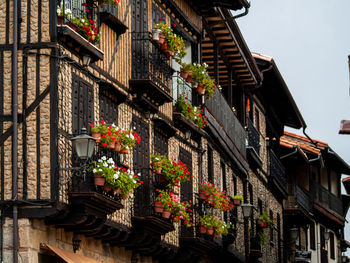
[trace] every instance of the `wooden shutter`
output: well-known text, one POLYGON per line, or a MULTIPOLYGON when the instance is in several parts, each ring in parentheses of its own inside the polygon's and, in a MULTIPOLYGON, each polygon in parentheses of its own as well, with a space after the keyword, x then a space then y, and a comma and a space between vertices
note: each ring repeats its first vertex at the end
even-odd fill
POLYGON ((213 159, 213 152, 212 148, 208 146, 207 156, 208 160, 208 181, 213 183, 214 185, 214 172, 213 168, 214 170, 213 159))
POLYGON ((147 123, 141 119, 133 115, 132 122, 132 127, 136 127, 136 133, 138 133, 141 138, 141 142, 134 147, 133 152, 133 166, 136 173, 140 173, 140 178, 144 183, 143 185, 136 189, 135 194, 134 205, 135 203, 134 211, 134 215, 139 216, 143 216, 150 215, 151 211, 151 203, 150 205, 151 197, 151 190, 150 192, 151 183, 149 175, 149 166, 150 162, 149 153, 149 128, 147 123))
POLYGON ((330 235, 330 240, 329 238, 330 246, 330 255, 331 259, 335 259, 335 246, 334 241, 335 241, 334 237, 334 233, 331 232, 330 235))
POLYGON ((118 125, 118 107, 115 101, 111 99, 108 95, 108 93, 100 93, 99 100, 99 105, 100 113, 99 111, 100 120, 104 120, 106 123, 110 124, 114 123, 114 124, 118 125))
POLYGON ((154 152, 157 153, 164 155, 168 154, 168 138, 164 131, 160 130, 162 129, 155 128, 154 131, 154 152))
POLYGON ((74 73, 72 76, 72 131, 74 136, 80 133, 81 128, 86 127, 90 132, 90 128, 89 124, 94 122, 94 97, 93 86, 88 83, 76 75, 74 73))

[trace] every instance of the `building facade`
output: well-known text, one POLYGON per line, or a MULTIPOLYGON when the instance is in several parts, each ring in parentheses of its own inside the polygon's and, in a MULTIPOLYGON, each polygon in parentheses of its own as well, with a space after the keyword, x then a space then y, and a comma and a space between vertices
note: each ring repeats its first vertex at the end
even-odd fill
POLYGON ((1 2, 0 29, 0 140, 1 258, 3 262, 250 262, 286 262, 288 255, 287 251, 284 203, 288 197, 286 172, 280 160, 282 153, 280 141, 285 126, 296 128, 307 127, 272 58, 250 52, 230 11, 234 10, 246 15, 249 4, 245 1, 122 0, 116 2, 67 0, 58 1, 8 0, 1 2), (87 163, 78 160, 71 139, 81 133, 83 127, 91 134, 91 125, 99 125, 102 120, 107 124, 137 133, 142 140, 126 154, 120 154, 99 145, 95 146, 92 162, 104 157, 111 158, 118 166, 135 172, 143 183, 128 198, 94 185, 92 171, 86 171, 87 163), (150 167, 152 154, 162 155, 185 164, 193 178, 171 189, 182 200, 192 204, 190 217, 194 225, 188 228, 183 223, 164 218, 154 209, 157 192, 162 186, 159 176, 150 167), (178 61, 168 56, 152 36, 152 31, 157 23, 166 24, 176 35, 182 37, 186 54, 182 59, 184 63, 206 63, 209 77, 215 81, 218 88, 211 97, 201 95, 181 75, 178 61), (229 196, 242 195, 244 203, 251 203, 255 208, 250 217, 244 217, 238 204, 230 212, 216 209, 199 199, 199 190, 203 182, 209 182, 229 196), (211 215, 231 225, 226 235, 216 237, 199 232, 200 217, 211 215), (182 96, 207 118, 207 127, 200 127, 182 113, 175 103, 182 96), (269 229, 258 224, 259 215, 265 214, 273 223, 269 229))

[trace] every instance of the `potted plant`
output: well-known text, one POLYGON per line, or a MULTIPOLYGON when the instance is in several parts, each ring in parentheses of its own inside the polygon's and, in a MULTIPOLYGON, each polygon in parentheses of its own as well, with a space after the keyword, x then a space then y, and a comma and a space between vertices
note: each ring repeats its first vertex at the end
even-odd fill
POLYGON ((104 186, 105 182, 114 176, 115 172, 114 167, 115 164, 113 159, 111 158, 107 158, 106 156, 102 156, 98 161, 95 161, 91 167, 89 169, 90 172, 93 172, 95 186, 104 186))
POLYGON ((130 197, 131 197, 132 199, 134 190, 140 186, 143 182, 139 180, 139 177, 135 174, 133 170, 124 168, 123 167, 119 167, 115 165, 114 168, 114 173, 112 177, 111 178, 107 178, 107 182, 115 189, 119 189, 118 193, 120 194, 123 199, 130 197))
POLYGON ((218 191, 216 187, 212 184, 208 182, 209 183, 203 182, 200 186, 200 198, 208 203, 210 196, 214 196, 218 191))
POLYGON ((69 19, 72 13, 73 12, 69 9, 67 7, 64 11, 65 14, 63 14, 63 5, 62 7, 58 6, 57 7, 57 12, 58 24, 62 24, 64 21, 64 17, 68 18, 69 19))
POLYGON ((178 111, 182 114, 188 119, 193 121, 197 127, 201 128, 201 129, 205 127, 207 124, 207 118, 204 114, 204 113, 203 109, 198 108, 200 107, 193 106, 189 103, 188 99, 181 94, 175 102, 175 106, 177 111, 178 111))
POLYGON ((180 65, 181 65, 180 72, 180 77, 184 78, 182 79, 187 79, 190 73, 192 75, 191 69, 191 65, 189 62, 189 64, 181 62, 180 65))
POLYGON ((96 140, 96 142, 100 142, 101 135, 107 133, 107 126, 105 124, 104 120, 101 120, 100 125, 95 126, 92 124, 90 124, 92 135, 96 140))
POLYGON ((260 214, 258 217, 258 222, 257 220, 258 225, 262 227, 263 228, 267 228, 267 227, 272 229, 274 226, 274 220, 270 218, 269 214, 268 216, 268 211, 264 211, 264 213, 260 214))
POLYGON ((120 131, 121 150, 120 153, 125 154, 129 153, 129 149, 132 149, 135 145, 137 143, 139 144, 141 140, 141 139, 137 133, 130 130, 120 131))
POLYGON ((214 216, 208 214, 204 214, 206 215, 200 217, 199 219, 200 225, 201 226, 206 228, 206 233, 209 235, 213 235, 214 231, 215 220, 214 216))
POLYGON ((215 207, 219 209, 224 212, 229 211, 233 209, 234 209, 234 205, 230 197, 226 195, 226 191, 218 191, 218 193, 216 196, 215 207))
POLYGON ((99 2, 98 2, 100 6, 103 6, 107 4, 113 4, 111 5, 116 6, 121 3, 120 2, 119 0, 99 0, 99 2))
POLYGON ((162 168, 162 164, 165 160, 166 157, 162 155, 158 154, 155 155, 151 154, 151 165, 153 172, 159 175, 161 174, 162 168))
POLYGON ((190 203, 186 201, 180 202, 180 198, 176 195, 174 194, 172 195, 173 203, 172 213, 173 215, 173 221, 176 222, 182 221, 184 226, 186 227, 190 227, 193 225, 192 220, 192 215, 193 211, 190 208, 191 204, 190 203))
POLYGON ((215 237, 219 237, 223 235, 225 235, 224 236, 228 234, 228 230, 231 228, 231 224, 230 223, 226 223, 220 220, 219 218, 215 217, 214 224, 214 235, 215 237))
POLYGON ((156 204, 160 202, 160 204, 163 208, 162 213, 162 217, 166 218, 170 218, 170 217, 174 202, 171 196, 173 195, 173 193, 165 190, 156 190, 158 191, 158 195, 156 198, 156 204))
POLYGON ((234 205, 238 206, 242 205, 240 204, 243 203, 243 199, 244 200, 242 195, 235 195, 234 197, 233 195, 233 199, 232 197, 234 205))

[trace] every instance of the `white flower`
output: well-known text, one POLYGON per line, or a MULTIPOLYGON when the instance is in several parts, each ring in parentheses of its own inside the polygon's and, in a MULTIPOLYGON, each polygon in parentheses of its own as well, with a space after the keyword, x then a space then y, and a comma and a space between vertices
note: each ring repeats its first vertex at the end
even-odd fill
POLYGON ((97 170, 100 172, 104 171, 100 168, 100 169, 97 170))
POLYGON ((133 183, 136 184, 136 182, 137 181, 133 180, 133 183))
POLYGON ((133 130, 136 130, 136 127, 134 125, 133 130))
POLYGON ((80 22, 85 23, 85 20, 83 19, 80 20, 82 21, 80 22))
POLYGON ((130 198, 133 198, 134 196, 132 192, 130 195, 130 198))
POLYGON ((118 174, 114 174, 114 180, 116 180, 120 177, 119 176, 118 174))
POLYGON ((117 128, 117 126, 113 123, 111 126, 114 128, 117 128))
POLYGON ((104 156, 101 158, 103 161, 107 160, 106 156, 104 156))
POLYGON ((111 164, 114 164, 114 160, 111 158, 109 158, 107 162, 111 164))
POLYGON ((158 161, 160 159, 158 157, 154 157, 156 158, 154 159, 158 161))
POLYGON ((133 134, 130 134, 130 138, 134 140, 134 138, 133 134))
POLYGON ((133 176, 131 175, 128 176, 130 177, 128 178, 133 179, 133 176))
POLYGON ((61 11, 61 9, 58 5, 57 7, 57 14, 60 15, 61 11))
POLYGON ((141 175, 140 171, 137 175, 140 176, 141 176, 141 175))
POLYGON ((125 149, 129 149, 129 147, 127 146, 125 146, 125 149))
POLYGON ((93 169, 93 173, 96 173, 98 171, 95 169, 93 169))

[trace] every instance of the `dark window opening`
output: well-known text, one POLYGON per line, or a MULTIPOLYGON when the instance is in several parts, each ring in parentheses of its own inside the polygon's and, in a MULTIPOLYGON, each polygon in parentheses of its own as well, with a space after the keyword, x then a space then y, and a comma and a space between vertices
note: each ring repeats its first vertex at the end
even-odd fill
POLYGON ((81 78, 75 74, 72 74, 72 131, 74 136, 80 134, 81 128, 85 128, 90 132, 90 124, 94 123, 94 97, 93 86, 85 81, 81 78))
POLYGON ((154 131, 154 152, 159 154, 164 155, 168 154, 168 138, 164 131, 158 128, 155 128, 154 131))
POLYGON ((330 235, 330 240, 329 238, 330 246, 330 255, 331 259, 335 259, 335 247, 334 240, 335 242, 334 233, 331 232, 330 235))
POLYGON ((315 236, 315 224, 312 222, 310 225, 310 248, 314 250, 316 249, 315 236))
MULTIPOLYGON (((252 184, 249 183, 248 189, 249 193, 250 205, 251 203, 254 207, 254 202, 253 189, 252 184)), ((254 209, 251 214, 251 218, 250 218, 252 225, 254 221, 254 209)))
POLYGON ((111 95, 106 92, 102 92, 104 93, 100 93, 99 100, 99 106, 100 120, 104 120, 107 124, 113 124, 118 125, 118 106, 111 95))
POLYGON ((260 123, 259 110, 257 109, 255 109, 255 127, 260 133, 260 123))
POLYGON ((62 259, 56 256, 52 255, 44 254, 40 254, 39 252, 38 257, 38 262, 41 263, 63 263, 67 262, 62 259))
POLYGON ((278 245, 277 249, 278 251, 278 262, 281 263, 282 261, 282 257, 281 252, 282 250, 281 245, 282 247, 281 232, 281 221, 280 214, 277 214, 277 225, 278 245))
MULTIPOLYGON (((274 243, 274 229, 272 228, 271 227, 269 231, 270 231, 269 235, 270 233, 270 244, 273 246, 274 245, 273 241, 274 243)), ((269 212, 270 219, 274 220, 273 219, 273 213, 271 209, 269 212)))
POLYGON ((258 199, 258 206, 259 214, 262 214, 263 212, 263 204, 261 199, 259 197, 258 199))

